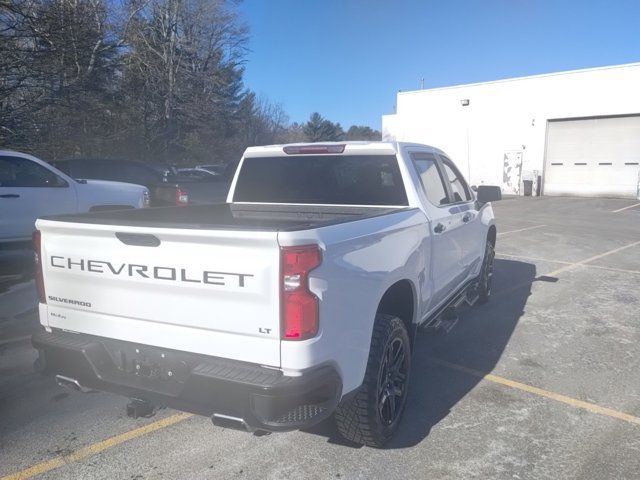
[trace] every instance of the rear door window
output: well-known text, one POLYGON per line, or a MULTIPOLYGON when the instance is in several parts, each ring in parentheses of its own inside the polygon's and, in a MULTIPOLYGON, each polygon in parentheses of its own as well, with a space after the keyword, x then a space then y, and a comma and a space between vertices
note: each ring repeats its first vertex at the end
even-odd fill
POLYGON ((423 189, 428 201, 435 206, 439 206, 446 205, 449 201, 447 194, 437 163, 435 155, 425 152, 415 152, 410 154, 412 161, 420 179, 423 189))
POLYGON ((470 191, 462 176, 457 169, 449 159, 443 156, 441 156, 443 163, 444 170, 447 181, 450 186, 453 197, 452 199, 452 203, 470 201, 472 198, 470 191))
POLYGON ((408 202, 396 155, 292 155, 284 157, 246 158, 239 173, 233 201, 238 202, 347 205, 374 205, 407 206, 408 202))

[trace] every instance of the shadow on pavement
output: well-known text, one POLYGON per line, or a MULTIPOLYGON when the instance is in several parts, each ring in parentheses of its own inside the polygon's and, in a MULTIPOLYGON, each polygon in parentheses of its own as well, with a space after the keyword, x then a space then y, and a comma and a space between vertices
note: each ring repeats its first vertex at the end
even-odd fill
POLYGON ((30 280, 34 275, 33 250, 29 243, 28 248, 21 244, 16 247, 12 245, 8 247, 4 245, 0 245, 0 293, 7 291, 14 285, 30 280))
MULTIPOLYGON (((487 304, 461 309, 459 323, 447 334, 420 332, 415 344, 409 396, 402 422, 395 438, 386 448, 393 449, 410 447, 419 443, 428 436, 432 428, 448 415, 452 408, 479 383, 480 378, 444 368, 433 363, 433 359, 449 362, 486 374, 492 371, 501 357, 518 322, 524 311, 531 289, 531 285, 536 278, 536 268, 533 264, 517 261, 495 259, 493 297, 487 304), (501 296, 500 291, 511 290, 501 296), (513 289, 519 285, 523 287, 513 289)), ((311 429, 306 432, 328 437, 328 442, 359 447, 342 440, 331 419, 311 429)))

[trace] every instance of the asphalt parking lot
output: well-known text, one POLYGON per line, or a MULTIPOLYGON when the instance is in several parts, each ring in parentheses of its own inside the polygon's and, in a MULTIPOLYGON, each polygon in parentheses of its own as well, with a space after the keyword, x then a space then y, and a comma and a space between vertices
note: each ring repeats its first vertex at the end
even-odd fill
POLYGON ((35 324, 32 312, 11 317, 11 327, 0 330, 0 478, 100 479, 219 478, 297 478, 564 479, 640 479, 640 203, 624 200, 541 197, 506 200, 495 205, 499 228, 493 297, 488 304, 462 310, 460 322, 447 334, 424 333, 416 344, 409 401, 398 437, 383 451, 343 444, 330 422, 308 431, 258 436, 212 426, 209 419, 164 409, 151 419, 130 420, 125 413, 126 399, 103 393, 82 394, 58 388, 53 380, 32 372, 35 355, 23 330, 35 324))

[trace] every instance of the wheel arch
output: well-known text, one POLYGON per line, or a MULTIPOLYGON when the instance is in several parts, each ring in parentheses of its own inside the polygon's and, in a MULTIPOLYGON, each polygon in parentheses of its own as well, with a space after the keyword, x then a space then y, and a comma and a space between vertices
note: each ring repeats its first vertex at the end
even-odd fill
POLYGON ((416 311, 416 290, 413 282, 407 279, 403 279, 396 282, 387 288, 378 305, 376 314, 382 313, 398 317, 402 320, 409 335, 412 348, 414 342, 417 326, 415 321, 416 311))

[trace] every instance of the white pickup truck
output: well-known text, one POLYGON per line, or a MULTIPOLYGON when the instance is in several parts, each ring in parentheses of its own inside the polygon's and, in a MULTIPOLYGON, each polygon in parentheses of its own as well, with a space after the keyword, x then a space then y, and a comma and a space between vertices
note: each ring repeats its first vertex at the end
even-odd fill
POLYGON ((56 214, 69 214, 104 209, 137 208, 149 206, 149 193, 146 187, 126 183, 89 180, 75 180, 40 159, 24 153, 0 149, 0 245, 31 239, 36 219, 41 216, 56 214))
POLYGON ((32 337, 46 370, 67 386, 115 392, 136 400, 127 408, 132 416, 152 412, 152 405, 168 406, 212 417, 215 424, 240 427, 252 431, 281 431, 306 427, 334 415, 340 433, 353 442, 382 447, 397 428, 407 397, 413 339, 418 326, 438 322, 443 311, 464 302, 487 301, 490 291, 496 229, 490 201, 500 199, 500 188, 484 186, 472 191, 453 164, 441 150, 418 144, 349 142, 248 148, 237 169, 226 204, 163 208, 54 217, 38 220, 35 246, 38 260, 39 312, 44 331, 32 337))

